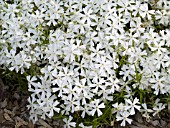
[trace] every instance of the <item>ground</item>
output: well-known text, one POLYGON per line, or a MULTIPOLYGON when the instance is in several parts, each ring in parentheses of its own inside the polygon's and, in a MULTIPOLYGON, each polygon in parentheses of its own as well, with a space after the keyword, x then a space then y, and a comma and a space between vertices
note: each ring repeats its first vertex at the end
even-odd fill
MULTIPOLYGON (((62 128, 62 123, 60 120, 56 120, 48 119, 44 121, 45 120, 40 120, 35 123, 37 124, 33 124, 30 120, 29 122, 29 110, 27 110, 27 101, 28 95, 29 95, 27 91, 23 91, 19 90, 19 86, 16 85, 11 83, 12 82, 8 82, 8 85, 4 85, 6 84, 3 79, 4 78, 0 77, 0 128, 62 128)), ((170 128, 170 113, 161 112, 160 117, 157 116, 155 117, 149 122, 142 118, 142 117, 139 112, 135 115, 134 120, 131 125, 126 126, 126 128, 170 128)), ((102 126, 99 128, 121 128, 119 124, 120 123, 115 123, 114 126, 110 127, 111 126, 102 126)))

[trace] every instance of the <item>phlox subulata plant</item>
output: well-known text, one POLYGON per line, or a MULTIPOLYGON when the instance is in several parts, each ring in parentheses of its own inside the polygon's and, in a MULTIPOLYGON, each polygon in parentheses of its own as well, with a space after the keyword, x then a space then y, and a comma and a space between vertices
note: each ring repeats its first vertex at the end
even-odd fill
POLYGON ((61 117, 67 128, 74 127, 95 127, 98 125, 106 124, 110 125, 114 121, 120 121, 122 126, 132 122, 133 116, 138 110, 147 119, 157 114, 162 110, 166 108, 167 102, 162 99, 166 99, 170 93, 170 1, 162 0, 18 0, 8 1, 0 0, 0 34, 0 64, 2 68, 22 74, 24 74, 28 82, 28 90, 31 94, 28 100, 29 104, 28 107, 30 111, 30 118, 34 123, 40 118, 47 119, 45 118, 61 117))

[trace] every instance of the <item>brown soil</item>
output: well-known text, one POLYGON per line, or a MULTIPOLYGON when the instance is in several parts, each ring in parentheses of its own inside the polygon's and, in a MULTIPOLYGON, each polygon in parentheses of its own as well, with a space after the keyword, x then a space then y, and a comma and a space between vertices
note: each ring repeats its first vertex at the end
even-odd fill
MULTIPOLYGON (((51 120, 53 119, 48 119, 44 121, 42 120, 37 121, 36 124, 34 124, 30 121, 29 120, 29 110, 27 110, 27 104, 28 93, 27 91, 19 92, 18 89, 17 85, 13 85, 11 84, 7 86, 5 86, 3 81, 1 77, 0 80, 0 128, 62 128, 62 124, 61 121, 51 120)), ((126 126, 126 128, 170 128, 170 113, 164 113, 162 112, 160 116, 161 117, 155 117, 149 122, 146 121, 140 114, 141 113, 136 114, 135 118, 131 125, 126 126)), ((111 127, 109 126, 105 126, 105 128, 123 128, 117 123, 115 123, 115 125, 111 127)), ((104 126, 100 127, 103 128, 104 128, 104 126)))

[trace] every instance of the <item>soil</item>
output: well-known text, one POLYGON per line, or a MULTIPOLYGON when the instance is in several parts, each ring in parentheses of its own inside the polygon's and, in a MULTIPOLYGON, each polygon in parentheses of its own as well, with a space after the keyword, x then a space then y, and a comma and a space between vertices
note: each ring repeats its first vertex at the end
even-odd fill
MULTIPOLYGON (((27 91, 18 91, 19 89, 19 87, 10 83, 7 83, 10 85, 6 86, 5 85, 2 78, 0 76, 0 128, 62 128, 63 126, 61 121, 60 120, 46 119, 45 121, 41 119, 34 124, 30 121, 29 120, 29 111, 26 106, 28 105, 27 99, 29 95, 27 91)), ((135 115, 134 120, 131 125, 127 125, 126 128, 170 128, 170 113, 164 113, 162 112, 160 116, 155 117, 148 122, 138 113, 135 115)), ((115 123, 114 126, 102 126, 98 128, 122 128, 119 123, 115 123)))

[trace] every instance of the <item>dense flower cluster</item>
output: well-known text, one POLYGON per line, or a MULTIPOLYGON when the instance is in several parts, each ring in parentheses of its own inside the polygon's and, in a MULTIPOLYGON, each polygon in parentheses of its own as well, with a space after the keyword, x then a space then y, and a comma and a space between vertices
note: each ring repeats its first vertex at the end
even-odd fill
POLYGON ((27 74, 28 86, 28 90, 32 93, 29 99, 30 119, 36 122, 39 116, 44 119, 47 117, 51 118, 59 113, 65 116, 64 121, 66 127, 92 127, 92 124, 81 122, 73 118, 101 117, 107 108, 111 109, 116 121, 121 121, 121 125, 125 126, 126 122, 131 123, 132 121, 131 116, 135 114, 137 110, 141 112, 145 118, 149 118, 151 114, 155 115, 165 108, 165 104, 160 103, 159 99, 155 100, 155 104, 148 107, 147 101, 149 101, 147 95, 170 95, 170 1, 164 0, 70 0, 16 0, 5 2, 4 0, 0 0, 0 47, 0 64, 3 68, 7 68, 12 71, 20 72, 22 74, 27 74))

